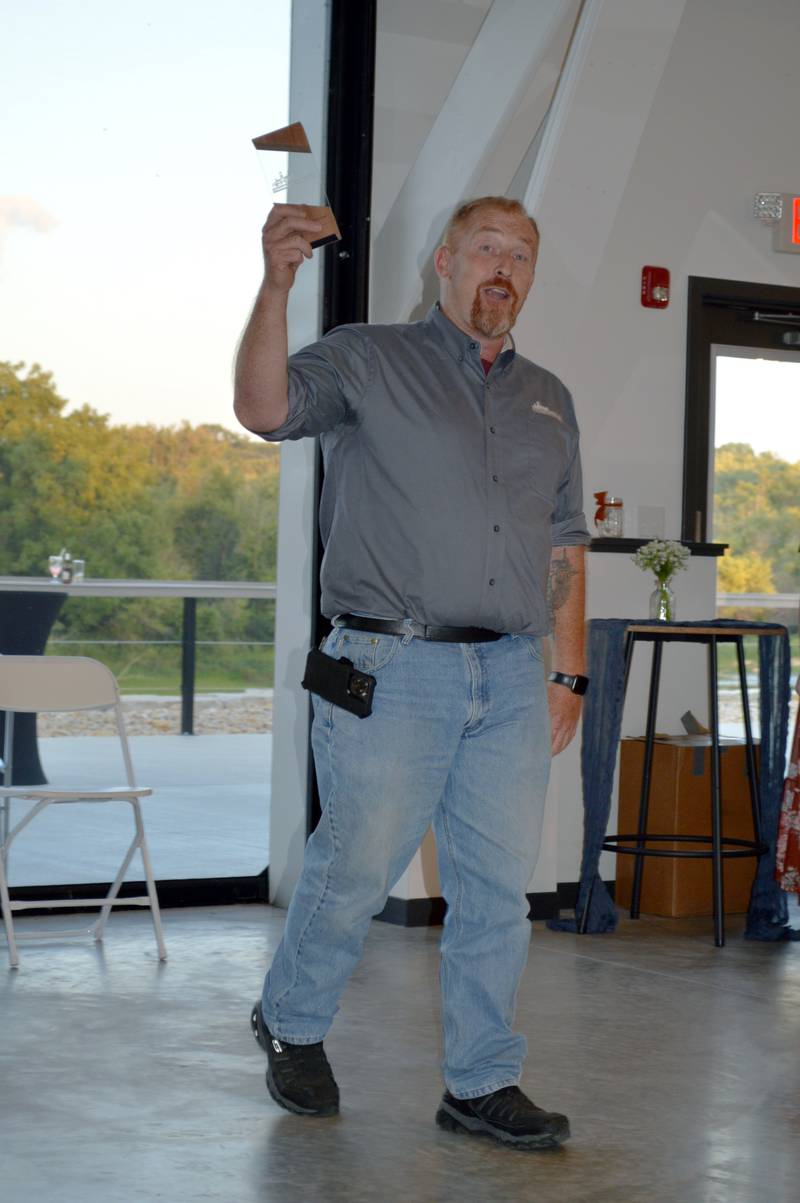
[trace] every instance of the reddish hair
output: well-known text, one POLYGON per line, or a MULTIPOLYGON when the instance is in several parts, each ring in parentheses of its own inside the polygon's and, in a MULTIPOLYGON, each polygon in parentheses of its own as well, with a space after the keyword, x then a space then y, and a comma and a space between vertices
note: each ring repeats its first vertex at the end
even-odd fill
POLYGON ((485 196, 466 201, 458 206, 451 215, 445 228, 441 245, 450 246, 455 243, 461 229, 475 213, 485 209, 499 210, 505 213, 513 214, 529 221, 538 242, 540 236, 538 226, 535 220, 518 200, 500 196, 485 196))

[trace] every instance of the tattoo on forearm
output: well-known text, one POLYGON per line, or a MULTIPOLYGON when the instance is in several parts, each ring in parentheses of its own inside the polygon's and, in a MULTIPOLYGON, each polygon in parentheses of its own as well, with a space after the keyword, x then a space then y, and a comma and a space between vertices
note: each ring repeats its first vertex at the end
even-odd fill
POLYGON ((564 605, 570 593, 573 579, 577 574, 577 570, 568 559, 566 549, 561 549, 553 552, 551 559, 548 580, 548 613, 551 632, 554 628, 556 611, 564 605))

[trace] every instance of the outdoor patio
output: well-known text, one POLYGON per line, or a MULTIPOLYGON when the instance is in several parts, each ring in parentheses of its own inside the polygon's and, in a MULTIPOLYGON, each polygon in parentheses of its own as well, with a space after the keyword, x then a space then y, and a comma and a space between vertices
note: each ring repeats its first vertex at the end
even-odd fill
MULTIPOLYGON (((138 784, 152 786, 155 794, 141 803, 156 879, 246 876, 259 874, 268 863, 271 733, 236 734, 224 733, 187 736, 172 734, 130 736, 131 751, 138 784)), ((80 804, 76 806, 48 808, 11 848, 10 880, 13 886, 76 883, 112 880, 133 828, 128 806, 80 804)), ((67 786, 82 784, 101 787, 125 781, 117 739, 112 736, 72 736, 39 738, 40 757, 49 781, 67 786)), ((136 856, 127 877, 141 880, 141 862, 136 856)))

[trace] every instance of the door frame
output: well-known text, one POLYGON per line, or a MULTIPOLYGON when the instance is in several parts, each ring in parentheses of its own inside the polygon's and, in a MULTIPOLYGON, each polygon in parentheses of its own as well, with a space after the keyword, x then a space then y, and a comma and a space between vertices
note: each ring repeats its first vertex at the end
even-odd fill
POLYGON ((781 351, 783 358, 793 350, 780 340, 785 330, 800 330, 800 288, 712 278, 689 276, 683 478, 682 540, 704 542, 708 539, 708 496, 712 441, 712 415, 711 411, 713 347, 719 344, 781 351))

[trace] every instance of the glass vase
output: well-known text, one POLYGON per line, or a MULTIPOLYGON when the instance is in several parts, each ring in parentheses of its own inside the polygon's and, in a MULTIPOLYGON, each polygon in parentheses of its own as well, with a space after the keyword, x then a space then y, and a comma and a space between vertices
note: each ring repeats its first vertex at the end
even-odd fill
POLYGON ((657 581, 656 587, 650 596, 649 605, 649 615, 651 619, 668 622, 676 620, 676 602, 674 593, 670 586, 669 581, 657 581))

